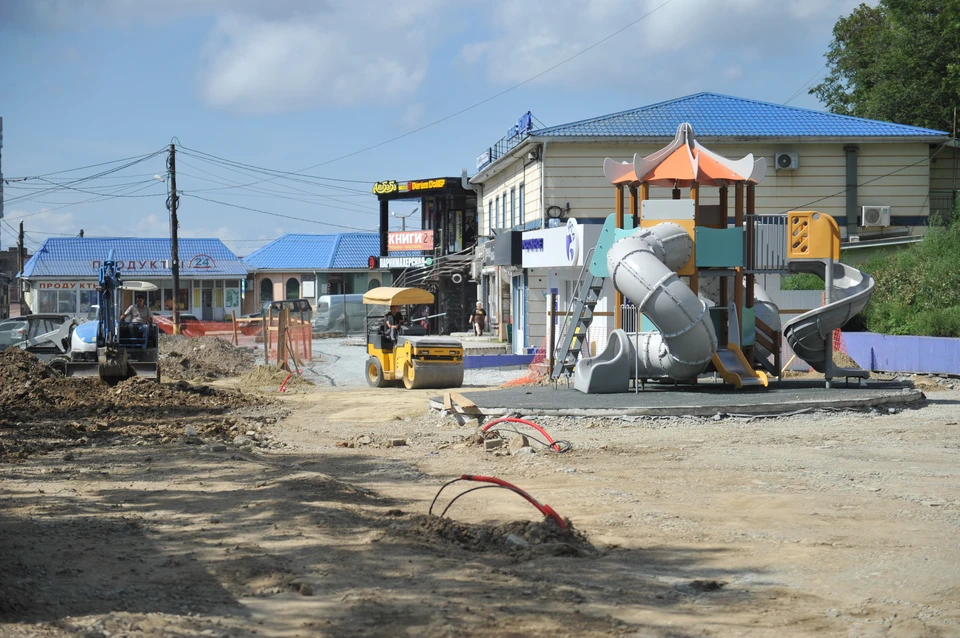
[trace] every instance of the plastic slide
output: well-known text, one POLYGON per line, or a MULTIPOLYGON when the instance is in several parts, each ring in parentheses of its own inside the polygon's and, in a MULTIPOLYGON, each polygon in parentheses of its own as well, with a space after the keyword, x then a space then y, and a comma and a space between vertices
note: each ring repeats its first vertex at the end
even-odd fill
POLYGON ((695 379, 706 367, 717 350, 717 339, 705 304, 674 272, 688 261, 692 253, 692 239, 682 227, 667 221, 651 228, 643 229, 614 243, 607 254, 607 264, 615 287, 628 298, 635 300, 640 311, 656 325, 660 332, 631 335, 612 335, 604 351, 594 357, 581 359, 575 370, 575 388, 586 393, 625 392, 631 376, 642 378, 669 377, 678 380, 695 379))
MULTIPOLYGON (((869 376, 867 371, 837 368, 827 356, 827 347, 832 345, 833 331, 841 327, 864 308, 869 301, 875 286, 873 278, 853 267, 835 261, 833 265, 833 302, 807 312, 787 322, 783 330, 784 337, 797 356, 828 377, 860 377, 869 376)), ((816 261, 796 261, 789 264, 791 272, 810 272, 826 280, 826 264, 816 261)))
POLYGON ((727 348, 719 348, 712 358, 715 368, 726 383, 733 385, 738 389, 745 387, 768 386, 766 375, 761 371, 754 370, 749 364, 743 352, 734 344, 728 344, 727 348))

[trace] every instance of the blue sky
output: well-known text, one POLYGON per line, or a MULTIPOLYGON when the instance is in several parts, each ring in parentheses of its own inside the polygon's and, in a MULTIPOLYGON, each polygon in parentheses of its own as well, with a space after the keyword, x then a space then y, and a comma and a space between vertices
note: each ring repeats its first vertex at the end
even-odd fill
MULTIPOLYGON (((3 178, 42 177, 5 185, 5 224, 0 224, 0 246, 12 245, 10 228, 23 220, 31 249, 53 234, 98 236, 164 236, 169 233, 165 194, 166 152, 100 178, 64 187, 65 182, 124 165, 116 160, 146 156, 176 142, 181 236, 222 238, 240 256, 287 232, 325 233, 377 228, 377 203, 369 188, 379 179, 414 179, 474 172, 477 156, 528 110, 544 125, 552 126, 706 91, 821 110, 806 88, 825 74, 824 57, 836 20, 860 3, 855 0, 428 0, 345 2, 328 0, 2 0, 0 6, 0 115, 3 119, 3 178), (222 160, 305 175, 292 180, 225 164, 222 160), (503 95, 442 122, 436 122, 511 88, 503 95), (533 77, 594 45, 598 45, 544 75, 533 77), (653 10, 651 14, 612 38, 604 39, 653 10), (110 162, 101 166, 53 175, 49 173, 110 162), (247 209, 304 219, 296 221, 247 209)), ((416 204, 395 204, 398 214, 409 212, 416 204)))

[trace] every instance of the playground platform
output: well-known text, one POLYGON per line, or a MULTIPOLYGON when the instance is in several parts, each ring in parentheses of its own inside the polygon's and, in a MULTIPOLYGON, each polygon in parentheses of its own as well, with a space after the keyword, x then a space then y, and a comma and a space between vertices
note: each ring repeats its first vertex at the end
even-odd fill
MULTIPOLYGON (((861 386, 852 381, 847 387, 842 380, 834 380, 834 387, 825 389, 823 380, 809 379, 785 379, 763 390, 734 390, 729 386, 709 380, 700 382, 696 386, 648 383, 642 391, 613 394, 584 394, 561 383, 557 388, 537 386, 478 391, 463 388, 452 395, 454 405, 467 416, 487 417, 517 414, 524 416, 693 416, 734 415, 786 415, 799 412, 827 409, 859 409, 900 407, 921 407, 925 398, 924 394, 907 383, 891 381, 867 380, 861 386)), ((446 396, 431 398, 432 407, 444 409, 446 396)))

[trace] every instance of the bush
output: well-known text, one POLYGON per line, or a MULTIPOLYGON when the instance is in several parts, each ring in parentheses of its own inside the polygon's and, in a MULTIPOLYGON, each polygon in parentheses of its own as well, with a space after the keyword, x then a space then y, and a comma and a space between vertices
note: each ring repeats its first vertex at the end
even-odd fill
POLYGON ((896 252, 877 255, 861 266, 862 270, 872 275, 876 282, 876 290, 864 313, 868 330, 887 334, 954 337, 960 336, 960 219, 955 215, 952 223, 945 227, 930 226, 923 241, 896 252))
POLYGON ((800 273, 785 276, 781 278, 781 290, 791 290, 795 291, 804 290, 825 290, 825 285, 823 280, 819 277, 810 273, 800 273))

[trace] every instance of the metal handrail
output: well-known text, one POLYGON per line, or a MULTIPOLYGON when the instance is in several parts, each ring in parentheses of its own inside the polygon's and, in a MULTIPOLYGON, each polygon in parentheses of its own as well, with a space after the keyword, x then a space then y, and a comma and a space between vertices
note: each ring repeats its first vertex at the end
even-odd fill
MULTIPOLYGON (((583 288, 586 272, 592 259, 596 247, 591 247, 584 257, 584 263, 581 269, 577 282, 570 300, 565 314, 564 321, 558 334, 557 342, 553 346, 554 354, 556 354, 557 343, 563 344, 567 337, 567 332, 574 323, 573 316, 573 309, 583 288)), ((567 353, 563 352, 564 359, 567 353)))

